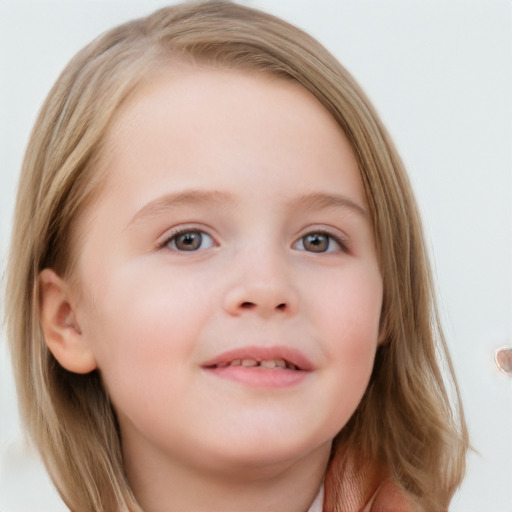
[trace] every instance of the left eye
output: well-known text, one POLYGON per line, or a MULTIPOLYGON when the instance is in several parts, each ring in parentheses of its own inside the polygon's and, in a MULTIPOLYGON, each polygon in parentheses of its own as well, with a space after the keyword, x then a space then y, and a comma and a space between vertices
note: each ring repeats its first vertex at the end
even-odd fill
POLYGON ((340 242, 333 237, 333 236, 323 232, 313 232, 301 237, 294 245, 294 249, 317 253, 323 253, 344 250, 340 242))
POLYGON ((194 230, 190 230, 186 231, 183 231, 172 236, 163 244, 169 249, 182 252, 191 252, 209 248, 214 246, 214 242, 211 236, 202 231, 194 230))

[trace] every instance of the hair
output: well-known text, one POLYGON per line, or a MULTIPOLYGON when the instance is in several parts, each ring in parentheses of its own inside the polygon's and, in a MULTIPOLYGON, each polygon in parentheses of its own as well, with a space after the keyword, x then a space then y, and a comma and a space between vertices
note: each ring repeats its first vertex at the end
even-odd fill
POLYGON ((378 348, 370 383, 356 411, 335 439, 325 481, 325 510, 338 511, 343 475, 349 464, 364 465, 363 460, 385 468, 392 480, 408 493, 423 511, 445 510, 464 475, 468 437, 458 390, 437 313, 434 287, 418 211, 404 167, 388 134, 365 94, 344 67, 318 42, 299 29, 271 15, 225 1, 189 3, 161 9, 149 16, 123 24, 94 40, 71 60, 48 95, 31 134, 21 173, 7 273, 6 320, 22 418, 63 500, 72 511, 135 512, 141 510, 124 475, 119 432, 115 414, 97 371, 80 376, 61 368, 46 346, 39 322, 39 274, 43 268, 53 268, 59 275, 71 277, 80 242, 74 230, 79 217, 98 195, 108 167, 102 164, 102 142, 119 108, 160 70, 181 61, 250 72, 299 82, 319 100, 342 128, 356 155, 370 210, 383 286, 381 329, 386 341, 378 348))

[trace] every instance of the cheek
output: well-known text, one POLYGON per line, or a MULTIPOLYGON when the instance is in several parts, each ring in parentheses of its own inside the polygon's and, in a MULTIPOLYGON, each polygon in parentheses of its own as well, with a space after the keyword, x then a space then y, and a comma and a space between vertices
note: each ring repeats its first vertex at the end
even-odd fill
POLYGON ((363 349, 368 344, 372 346, 376 344, 378 338, 382 300, 382 280, 377 267, 373 265, 354 265, 349 268, 340 271, 338 275, 324 280, 323 287, 317 287, 317 297, 316 302, 319 306, 317 310, 318 315, 322 317, 322 323, 329 334, 329 338, 334 337, 343 343, 339 343, 352 349, 356 352, 363 349))
POLYGON ((99 368, 108 388, 125 386, 129 389, 134 381, 140 387, 150 389, 163 384, 157 380, 163 375, 168 379, 180 372, 179 366, 169 369, 169 363, 192 359, 201 324, 201 318, 208 310, 210 301, 206 298, 213 292, 200 285, 201 279, 192 279, 188 275, 186 287, 178 275, 168 275, 162 272, 158 273, 151 265, 140 264, 113 271, 95 290, 102 290, 89 302, 95 306, 87 308, 85 332, 96 356, 99 368), (158 371, 163 364, 168 366, 158 371))
POLYGON ((334 402, 345 405, 337 409, 340 415, 340 424, 345 423, 357 406, 368 384, 372 370, 379 337, 379 329, 382 300, 382 282, 378 269, 371 267, 355 267, 344 275, 325 283, 329 290, 317 310, 321 332, 321 336, 324 340, 324 356, 330 363, 327 373, 334 402))

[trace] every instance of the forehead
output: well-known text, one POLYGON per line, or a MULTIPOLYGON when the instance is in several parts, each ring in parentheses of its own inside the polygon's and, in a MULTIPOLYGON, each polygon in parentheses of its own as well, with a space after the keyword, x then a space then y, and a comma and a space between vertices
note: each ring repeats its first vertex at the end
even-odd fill
MULTIPOLYGON (((196 174, 198 180, 222 178, 222 171, 237 165, 241 174, 253 171, 266 172, 268 178, 272 172, 287 170, 300 176, 307 161, 316 158, 318 167, 329 166, 328 160, 333 158, 333 153, 351 167, 357 167, 353 152, 342 130, 331 115, 314 96, 296 81, 273 77, 268 74, 235 70, 204 67, 183 64, 158 74, 152 82, 141 87, 133 97, 124 104, 114 119, 105 141, 113 180, 121 169, 125 179, 129 179, 129 169, 141 168, 146 169, 148 180, 152 172, 164 169, 169 172, 187 165, 187 178, 192 180, 196 174)), ((315 177, 303 175, 305 181, 315 177)))
MULTIPOLYGON (((247 128, 258 122, 266 122, 269 126, 276 117, 285 115, 288 120, 298 120, 305 114, 310 114, 308 121, 318 124, 328 124, 332 129, 341 133, 341 129, 329 112, 321 106, 320 102, 296 80, 276 76, 267 71, 234 69, 191 64, 184 62, 173 63, 170 67, 156 72, 151 80, 145 79, 130 98, 121 107, 113 120, 113 126, 106 139, 114 143, 122 137, 134 133, 129 129, 143 120, 152 122, 156 130, 158 122, 165 121, 173 121, 180 124, 179 129, 183 130, 188 122, 207 127, 214 126, 218 128, 220 120, 225 125, 237 122, 247 128)), ((210 138, 215 138, 215 131, 211 131, 210 138)))

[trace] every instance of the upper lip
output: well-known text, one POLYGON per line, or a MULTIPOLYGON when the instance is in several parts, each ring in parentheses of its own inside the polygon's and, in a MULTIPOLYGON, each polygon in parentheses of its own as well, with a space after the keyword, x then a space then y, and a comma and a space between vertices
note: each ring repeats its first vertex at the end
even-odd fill
POLYGON ((211 368, 230 363, 235 360, 239 360, 250 359, 258 361, 266 361, 282 359, 286 362, 288 366, 294 365, 298 370, 305 371, 312 371, 314 367, 312 363, 300 350, 287 346, 272 346, 268 347, 260 346, 245 346, 226 351, 208 360, 201 365, 204 368, 211 368))

